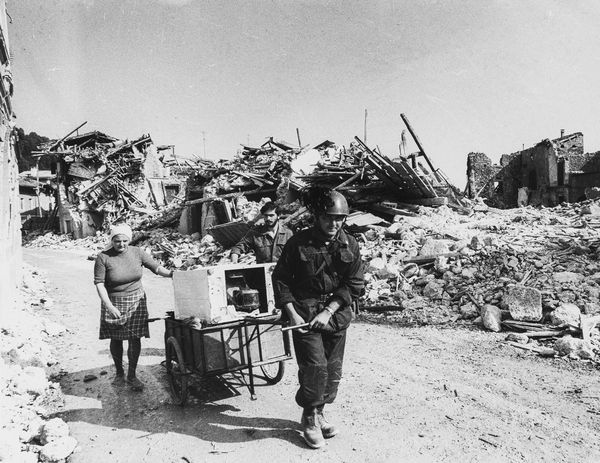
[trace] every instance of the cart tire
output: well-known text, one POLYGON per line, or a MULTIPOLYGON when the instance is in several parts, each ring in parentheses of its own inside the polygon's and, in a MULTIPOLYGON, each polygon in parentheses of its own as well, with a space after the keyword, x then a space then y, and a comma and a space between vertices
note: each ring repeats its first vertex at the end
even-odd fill
POLYGON ((282 378, 284 374, 285 368, 285 361, 279 361, 279 362, 263 365, 260 367, 267 383, 271 384, 275 384, 279 382, 282 378))
POLYGON ((172 337, 169 337, 166 342, 166 364, 168 380, 172 399, 174 404, 184 406, 187 399, 188 389, 188 378, 182 352, 179 344, 176 338, 172 337))

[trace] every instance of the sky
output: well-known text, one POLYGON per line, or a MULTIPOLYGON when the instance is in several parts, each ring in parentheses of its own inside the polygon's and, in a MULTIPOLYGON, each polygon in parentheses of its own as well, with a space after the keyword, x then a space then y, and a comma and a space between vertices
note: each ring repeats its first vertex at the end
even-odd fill
MULTIPOLYGON (((462 189, 466 181, 466 159, 469 152, 483 152, 497 162, 501 154, 514 152, 548 138, 557 138, 561 133, 583 132, 586 152, 600 151, 600 2, 593 0, 367 0, 363 1, 269 0, 7 0, 15 93, 13 99, 17 126, 57 139, 87 120, 82 132, 97 130, 119 138, 131 139, 149 133, 157 144, 174 144, 177 155, 232 159, 241 144, 261 145, 269 136, 297 144, 296 128, 304 146, 328 139, 347 146, 355 136, 363 137, 365 108, 367 112, 367 143, 396 158, 404 126, 399 113, 407 115, 432 162, 462 189)), ((411 141, 407 152, 418 151, 411 141)))

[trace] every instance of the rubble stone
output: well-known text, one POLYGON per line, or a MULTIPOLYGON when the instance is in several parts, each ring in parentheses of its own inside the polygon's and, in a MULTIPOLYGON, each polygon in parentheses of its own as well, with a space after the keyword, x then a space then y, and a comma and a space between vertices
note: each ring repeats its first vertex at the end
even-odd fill
POLYGON ((471 249, 475 250, 479 250, 483 248, 485 245, 484 241, 481 237, 476 235, 477 236, 473 236, 469 245, 471 249))
POLYGON ((52 337, 59 336, 63 334, 67 331, 65 327, 63 325, 48 320, 44 320, 43 324, 44 330, 48 335, 52 337))
POLYGON ((600 303, 596 302, 585 302, 583 306, 582 311, 584 314, 591 315, 600 313, 600 303))
POLYGON ((40 461, 47 463, 58 463, 63 461, 73 453, 77 445, 77 441, 71 436, 66 436, 51 442, 43 446, 40 451, 40 461))
POLYGON ((499 242, 497 238, 492 236, 485 236, 483 240, 484 244, 489 247, 494 247, 499 245, 499 242))
POLYGON ((542 312, 541 293, 537 289, 518 285, 510 285, 502 300, 506 304, 512 318, 516 320, 525 321, 539 321, 542 317, 542 312))
POLYGON ((3 354, 3 356, 6 360, 23 367, 31 366, 36 367, 44 367, 46 363, 47 357, 40 351, 39 346, 37 348, 30 344, 26 343, 21 345, 17 348, 13 348, 3 354))
POLYGON ((36 414, 32 415, 26 424, 25 422, 26 427, 21 435, 22 441, 29 442, 34 439, 40 437, 43 427, 44 423, 42 419, 36 414))
POLYGON ((57 440, 65 438, 69 435, 69 428, 66 422, 59 418, 55 418, 46 422, 43 426, 40 436, 40 443, 44 445, 57 440))
POLYGON ((443 281, 437 280, 433 280, 426 284, 426 285, 423 289, 423 296, 433 300, 441 299, 443 294, 444 286, 443 281))
POLYGON ((406 310, 412 310, 421 309, 425 307, 426 306, 426 302, 424 298, 418 297, 416 297, 412 299, 406 299, 401 302, 401 307, 406 310))
POLYGON ((379 278, 386 279, 393 278, 397 277, 399 273, 399 269, 398 266, 393 264, 388 263, 386 264, 385 264, 384 268, 380 270, 376 273, 379 278))
POLYGON ((442 240, 437 240, 429 238, 425 242, 422 247, 419 253, 419 256, 436 256, 440 254, 444 254, 449 252, 449 246, 447 242, 442 240))
POLYGON ((477 272, 477 268, 473 267, 466 267, 461 270, 461 276, 467 279, 470 279, 474 277, 477 272))
POLYGON ((431 281, 435 279, 435 275, 426 275, 421 277, 420 277, 415 280, 414 283, 415 286, 425 286, 431 281))
POLYGON ((27 393, 35 395, 40 395, 48 388, 48 381, 44 369, 38 367, 26 366, 22 371, 13 381, 18 392, 23 393, 27 393))
POLYGON ((380 257, 377 257, 370 260, 367 268, 367 272, 374 273, 376 274, 385 268, 386 264, 386 260, 380 257))
POLYGON ((570 303, 563 303, 550 314, 551 323, 554 325, 564 325, 566 324, 574 326, 579 326, 581 312, 577 305, 570 303))
POLYGON ((481 313, 482 321, 483 326, 487 329, 491 331, 498 332, 501 330, 501 312, 499 308, 490 304, 486 304, 483 308, 481 313))
POLYGON ((479 315, 479 311, 476 305, 471 302, 466 303, 460 307, 461 318, 466 319, 471 319, 475 318, 479 315))
POLYGON ((594 357, 592 347, 589 342, 567 335, 557 340, 554 345, 554 348, 559 355, 563 356, 567 355, 573 358, 590 359, 594 357))
POLYGON ((582 284, 582 289, 589 298, 593 300, 599 300, 600 298, 600 289, 596 286, 592 286, 588 284, 584 284, 583 286, 582 284))
POLYGON ((516 342, 520 344, 526 344, 529 342, 529 338, 527 335, 520 333, 509 333, 505 339, 508 341, 516 342))
POLYGON ((573 272, 567 271, 562 272, 557 272, 553 274, 553 277, 556 282, 562 284, 574 283, 578 283, 583 279, 583 275, 573 272))
POLYGON ((6 428, 2 428, 0 431, 0 462, 12 462, 17 461, 18 456, 21 448, 21 444, 17 430, 6 428))
POLYGON ((20 452, 18 459, 18 463, 38 463, 38 453, 31 451, 20 452))
POLYGON ((443 256, 439 256, 435 259, 434 263, 434 267, 436 271, 440 273, 444 273, 448 271, 449 269, 448 258, 443 256))
POLYGON ((469 246, 469 241, 467 240, 460 240, 456 242, 455 242, 450 246, 450 250, 454 252, 459 252, 463 250, 465 248, 469 246))
POLYGON ((589 204, 583 205, 580 211, 581 215, 600 215, 600 207, 597 203, 593 203, 589 204))

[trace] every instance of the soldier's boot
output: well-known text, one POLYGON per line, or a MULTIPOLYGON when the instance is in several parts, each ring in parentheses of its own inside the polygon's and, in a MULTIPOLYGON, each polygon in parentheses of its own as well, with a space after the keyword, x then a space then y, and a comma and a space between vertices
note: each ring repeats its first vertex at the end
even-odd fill
POLYGON ((338 434, 339 431, 337 427, 328 421, 325 417, 323 412, 324 406, 317 407, 317 414, 322 434, 324 438, 331 438, 338 434))
POLYGON ((302 435, 308 446, 315 449, 322 447, 325 443, 322 431, 321 430, 319 418, 316 409, 305 409, 302 415, 301 422, 303 434, 302 435))

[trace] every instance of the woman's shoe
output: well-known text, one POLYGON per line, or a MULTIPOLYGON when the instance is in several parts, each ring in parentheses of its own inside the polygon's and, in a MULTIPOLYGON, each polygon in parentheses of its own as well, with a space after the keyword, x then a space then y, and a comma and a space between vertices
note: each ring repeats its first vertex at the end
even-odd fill
POLYGON ((111 383, 114 386, 124 386, 125 384, 125 378, 124 374, 117 374, 113 379, 111 383))
POLYGON ((144 388, 144 384, 136 377, 132 377, 134 378, 127 378, 127 383, 132 391, 142 391, 144 388))

